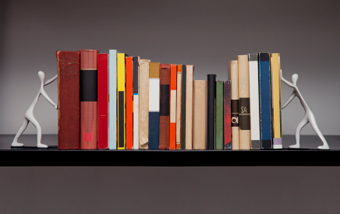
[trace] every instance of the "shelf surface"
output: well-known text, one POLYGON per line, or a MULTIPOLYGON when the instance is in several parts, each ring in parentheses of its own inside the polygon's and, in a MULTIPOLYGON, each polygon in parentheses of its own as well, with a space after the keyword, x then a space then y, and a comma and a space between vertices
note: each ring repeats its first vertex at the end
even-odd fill
MULTIPOLYGON (((318 150, 314 149, 322 142, 315 136, 301 136, 301 146, 307 149, 295 150, 284 149, 282 150, 261 150, 239 151, 224 150, 220 151, 184 150, 168 150, 164 151, 156 150, 67 150, 59 150, 55 148, 45 149, 11 149, 10 145, 14 135, 0 135, 0 166, 161 166, 188 167, 197 166, 340 166, 340 136, 325 136, 330 146, 331 150, 318 150)), ((43 143, 50 145, 57 145, 57 135, 43 135, 43 143)), ((27 146, 34 146, 36 139, 36 135, 24 135, 21 140, 27 146)), ((285 149, 294 141, 294 136, 284 136, 283 140, 285 149)))

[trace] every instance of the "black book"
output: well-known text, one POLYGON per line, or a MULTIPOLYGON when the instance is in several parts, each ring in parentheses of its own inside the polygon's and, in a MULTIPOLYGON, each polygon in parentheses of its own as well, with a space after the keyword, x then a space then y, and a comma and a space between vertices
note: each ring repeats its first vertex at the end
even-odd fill
POLYGON ((214 150, 215 132, 215 109, 216 89, 216 75, 214 74, 210 74, 208 75, 207 76, 207 150, 214 150))

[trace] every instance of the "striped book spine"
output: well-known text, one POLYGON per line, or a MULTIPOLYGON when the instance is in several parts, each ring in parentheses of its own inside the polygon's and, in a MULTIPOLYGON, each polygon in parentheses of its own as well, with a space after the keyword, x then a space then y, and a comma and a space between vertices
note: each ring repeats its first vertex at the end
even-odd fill
POLYGON ((186 105, 185 112, 186 110, 185 129, 185 149, 188 150, 192 150, 192 143, 193 145, 192 136, 192 132, 193 112, 193 84, 194 70, 194 66, 192 65, 187 65, 186 68, 186 105))
POLYGON ((126 149, 126 140, 125 135, 126 131, 125 124, 126 115, 125 108, 125 54, 123 53, 117 53, 117 92, 118 100, 117 98, 118 104, 117 103, 118 119, 118 132, 117 130, 118 136, 118 142, 117 149, 122 150, 126 149))
POLYGON ((98 50, 80 50, 80 86, 81 90, 80 95, 81 129, 80 133, 81 137, 80 145, 81 149, 97 149, 97 89, 97 58, 98 50))
POLYGON ((271 75, 272 85, 271 83, 272 89, 272 110, 273 116, 272 120, 273 126, 273 149, 281 149, 283 148, 282 144, 281 111, 281 87, 280 66, 280 54, 278 53, 274 53, 272 54, 271 55, 271 75))
POLYGON ((108 54, 98 54, 98 149, 108 149, 108 54))
POLYGON ((249 54, 249 77, 250 99, 250 110, 251 120, 250 118, 251 124, 251 149, 260 149, 260 125, 259 104, 259 91, 258 78, 259 80, 258 73, 258 55, 259 54, 255 53, 253 54, 249 54))
POLYGON ((160 101, 159 122, 159 149, 162 150, 169 149, 170 147, 170 85, 171 69, 171 65, 169 64, 160 64, 159 78, 160 80, 160 101))
POLYGON ((130 150, 133 149, 133 57, 126 57, 126 149, 130 150))
POLYGON ((149 149, 152 150, 157 150, 159 147, 159 122, 160 100, 160 82, 159 75, 160 63, 150 62, 149 84, 149 149))
POLYGON ((185 128, 186 122, 185 124, 186 116, 186 82, 187 84, 186 77, 187 77, 186 72, 186 65, 182 65, 182 85, 181 90, 182 88, 181 103, 181 149, 184 150, 185 148, 185 128))
POLYGON ((139 148, 139 61, 139 57, 133 57, 133 148, 134 150, 138 150, 139 148))
POLYGON ((238 76, 238 65, 237 60, 233 60, 229 62, 229 73, 228 71, 229 80, 231 80, 231 117, 232 137, 232 150, 238 150, 240 149, 239 138, 239 97, 238 76))
POLYGON ((182 89, 182 65, 177 65, 177 82, 176 107, 176 149, 181 149, 181 113, 182 89))
POLYGON ((231 136, 231 82, 232 81, 228 80, 224 82, 224 124, 224 150, 228 150, 232 149, 231 136))
POLYGON ((215 136, 215 109, 216 89, 216 75, 214 74, 208 74, 207 77, 207 150, 214 150, 215 136))
POLYGON ((109 49, 109 149, 116 149, 117 145, 117 140, 116 142, 117 136, 117 120, 116 118, 117 114, 116 109, 117 101, 116 103, 117 95, 117 50, 115 50, 111 49, 110 51, 109 49))
POLYGON ((139 149, 148 149, 149 147, 149 68, 150 60, 144 59, 140 59, 139 62, 140 69, 139 82, 139 136, 139 149))
POLYGON ((223 123, 223 118, 224 120, 223 113, 223 98, 224 82, 222 81, 217 81, 216 84, 216 92, 215 111, 215 150, 223 150, 223 130, 224 132, 223 123))
POLYGON ((260 133, 261 149, 272 149, 272 132, 271 119, 272 121, 271 114, 271 88, 270 65, 270 53, 260 53, 259 56, 259 91, 260 103, 259 101, 260 107, 260 133))
POLYGON ((176 98, 177 78, 177 72, 176 65, 171 65, 170 78, 170 149, 172 150, 176 149, 176 102, 177 96, 176 98))

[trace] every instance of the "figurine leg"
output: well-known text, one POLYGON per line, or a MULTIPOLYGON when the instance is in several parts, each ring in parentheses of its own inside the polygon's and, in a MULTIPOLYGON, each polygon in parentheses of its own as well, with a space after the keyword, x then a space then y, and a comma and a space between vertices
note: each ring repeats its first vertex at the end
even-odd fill
POLYGON ((48 148, 48 146, 41 143, 42 133, 41 127, 37 120, 36 119, 32 114, 30 118, 29 118, 32 124, 36 127, 37 131, 37 147, 40 148, 48 148))
POLYGON ((13 140, 12 144, 10 145, 13 147, 21 147, 25 144, 22 143, 19 143, 18 140, 23 133, 27 127, 28 126, 28 122, 29 122, 27 118, 24 118, 24 120, 21 126, 14 139, 13 140))
POLYGON ((296 140, 296 144, 289 146, 291 148, 300 148, 300 132, 303 127, 308 123, 308 121, 306 117, 303 118, 303 119, 298 125, 296 129, 295 136, 296 140))
POLYGON ((322 146, 318 146, 318 149, 329 149, 329 148, 328 144, 326 140, 321 132, 318 127, 314 116, 313 115, 310 119, 310 123, 313 129, 316 133, 323 143, 323 145, 322 146))

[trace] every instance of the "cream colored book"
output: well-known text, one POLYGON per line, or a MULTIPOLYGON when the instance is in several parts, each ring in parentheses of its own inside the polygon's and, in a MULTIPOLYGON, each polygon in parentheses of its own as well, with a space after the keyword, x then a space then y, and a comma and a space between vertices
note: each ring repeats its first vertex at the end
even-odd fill
POLYGON ((193 75, 194 69, 193 65, 186 65, 186 107, 185 111, 186 111, 185 117, 186 115, 185 122, 185 148, 186 150, 190 150, 194 147, 192 147, 193 143, 192 134, 193 112, 193 75))
POLYGON ((272 91, 272 115, 273 137, 273 149, 282 149, 282 131, 281 124, 281 88, 280 67, 280 54, 278 53, 272 53, 271 56, 271 77, 272 83, 271 81, 272 91))
POLYGON ((207 131, 206 127, 207 121, 207 81, 205 80, 194 80, 194 84, 193 95, 194 102, 193 107, 193 149, 198 150, 206 150, 207 142, 206 144, 207 135, 207 131))

